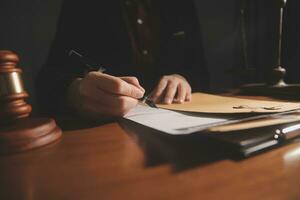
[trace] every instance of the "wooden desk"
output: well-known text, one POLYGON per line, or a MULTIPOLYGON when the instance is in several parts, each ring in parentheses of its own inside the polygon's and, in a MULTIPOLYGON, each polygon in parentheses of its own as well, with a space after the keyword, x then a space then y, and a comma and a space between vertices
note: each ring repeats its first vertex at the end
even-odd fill
POLYGON ((195 141, 198 139, 182 138, 182 143, 167 137, 147 133, 133 134, 125 131, 117 122, 93 128, 65 132, 62 140, 44 148, 24 153, 5 156, 0 156, 0 199, 7 200, 15 199, 20 200, 70 200, 78 199, 82 200, 117 199, 141 200, 148 199, 241 199, 261 199, 284 200, 300 199, 299 185, 300 181, 300 143, 291 144, 244 160, 236 161, 222 156, 222 152, 210 152, 208 146, 205 141, 195 141))

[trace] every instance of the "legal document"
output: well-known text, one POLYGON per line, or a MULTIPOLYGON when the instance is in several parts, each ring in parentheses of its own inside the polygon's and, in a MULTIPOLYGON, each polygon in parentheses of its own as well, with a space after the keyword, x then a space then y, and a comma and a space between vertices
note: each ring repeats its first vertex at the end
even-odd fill
POLYGON ((158 107, 177 111, 184 111, 204 113, 210 113, 208 114, 217 113, 229 114, 248 113, 278 113, 298 109, 300 109, 300 102, 294 102, 272 101, 249 99, 245 99, 234 97, 226 97, 218 95, 214 95, 203 93, 192 93, 192 101, 188 102, 185 102, 181 104, 163 104, 157 105, 158 107))
POLYGON ((127 119, 143 125, 166 133, 175 135, 184 134, 189 134, 204 130, 219 132, 228 132, 236 130, 241 130, 266 126, 288 123, 300 120, 300 103, 285 102, 279 101, 267 101, 220 96, 203 93, 194 93, 192 96, 192 101, 181 104, 157 105, 160 108, 153 108, 144 104, 140 104, 129 112, 125 117, 127 119), (238 119, 236 114, 250 114, 254 116, 249 118, 240 116, 238 119), (222 114, 222 116, 215 114, 222 114))
POLYGON ((186 112, 178 112, 165 109, 157 108, 152 108, 146 105, 142 104, 138 104, 135 108, 132 109, 129 113, 124 116, 124 118, 154 129, 170 134, 175 135, 188 134, 203 130, 209 127, 223 123, 229 120, 229 118, 213 117, 201 116, 201 114, 193 114, 186 112))

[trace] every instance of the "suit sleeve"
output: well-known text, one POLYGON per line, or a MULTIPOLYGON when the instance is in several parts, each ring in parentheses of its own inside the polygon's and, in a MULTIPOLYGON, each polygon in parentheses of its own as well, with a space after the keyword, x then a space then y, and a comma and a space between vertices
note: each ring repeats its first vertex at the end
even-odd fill
POLYGON ((175 73, 180 74, 186 78, 190 84, 193 91, 201 91, 208 89, 209 81, 207 67, 206 69, 200 26, 194 3, 192 0, 169 2, 162 6, 167 9, 161 13, 166 13, 163 17, 163 22, 162 26, 164 29, 164 37, 161 51, 162 55, 160 59, 161 71, 161 75, 175 73), (169 4, 172 4, 173 9, 169 9, 169 4))
POLYGON ((68 50, 75 48, 80 48, 81 44, 79 44, 78 35, 80 35, 81 26, 78 22, 80 15, 78 15, 78 6, 74 1, 72 7, 69 6, 71 2, 65 1, 62 7, 60 18, 59 23, 58 21, 56 36, 53 42, 47 61, 39 73, 37 80, 37 93, 40 113, 42 114, 55 116, 67 112, 66 99, 67 91, 70 84, 75 77, 79 77, 83 75, 83 69, 75 62, 68 57, 68 50))

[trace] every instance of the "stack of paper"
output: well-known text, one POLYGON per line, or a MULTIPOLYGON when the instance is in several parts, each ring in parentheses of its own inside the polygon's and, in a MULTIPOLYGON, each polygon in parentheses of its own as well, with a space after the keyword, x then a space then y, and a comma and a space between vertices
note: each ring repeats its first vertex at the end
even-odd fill
POLYGON ((280 113, 300 109, 300 103, 295 103, 275 101, 266 101, 226 97, 201 93, 194 93, 191 102, 181 104, 159 105, 159 108, 151 108, 145 105, 139 105, 128 113, 125 118, 146 126, 166 133, 175 135, 182 134, 188 134, 200 131, 206 129, 223 132, 234 130, 239 130, 285 123, 289 122, 298 121, 300 120, 299 114, 295 114, 282 117, 277 116, 275 119, 266 118, 251 121, 251 123, 247 122, 243 122, 235 123, 235 122, 243 119, 238 119, 232 114, 241 113, 255 113, 259 114, 268 113, 280 113), (226 117, 216 117, 215 113, 226 114, 226 117), (207 114, 213 114, 210 116, 207 114))

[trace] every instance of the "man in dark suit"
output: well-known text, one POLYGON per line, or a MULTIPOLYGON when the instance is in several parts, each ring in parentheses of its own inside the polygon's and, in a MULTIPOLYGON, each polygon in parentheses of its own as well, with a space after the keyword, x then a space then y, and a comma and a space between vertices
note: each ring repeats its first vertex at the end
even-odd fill
POLYGON ((196 91, 207 87, 207 72, 204 66, 201 39, 193 0, 178 1, 166 0, 162 1, 156 0, 97 0, 76 1, 66 0, 63 5, 61 19, 58 25, 57 36, 52 47, 48 61, 40 74, 38 88, 40 100, 43 109, 48 113, 56 113, 63 110, 69 105, 81 113, 97 118, 104 116, 120 116, 125 114, 138 103, 138 99, 144 95, 145 91, 150 92, 150 96, 155 102, 170 103, 180 103, 191 100, 191 90, 196 91), (66 51, 75 49, 108 69, 105 73, 95 72, 86 73, 82 64, 69 58, 66 51))

